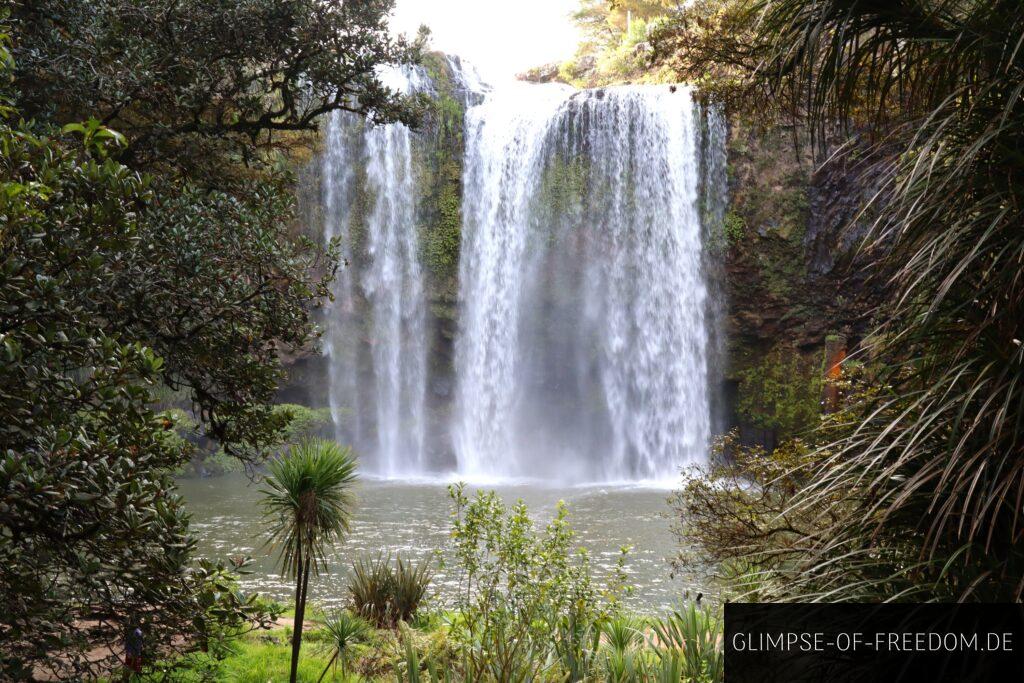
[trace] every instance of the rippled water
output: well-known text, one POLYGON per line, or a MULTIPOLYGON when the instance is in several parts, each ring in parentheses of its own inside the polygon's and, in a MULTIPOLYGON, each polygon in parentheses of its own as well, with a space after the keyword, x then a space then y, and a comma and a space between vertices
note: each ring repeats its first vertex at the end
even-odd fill
MULTIPOLYGON (((695 590, 692 579, 670 578, 668 560, 676 549, 670 532, 665 490, 635 487, 552 488, 533 485, 493 486, 508 502, 523 498, 537 522, 545 522, 553 516, 558 499, 566 501, 579 543, 589 549, 596 574, 604 578, 613 568, 621 545, 633 546, 626 569, 636 589, 626 600, 636 610, 654 612, 677 603, 686 590, 695 590)), ((382 550, 417 558, 443 558, 447 552, 450 510, 445 483, 409 483, 365 481, 360 484, 357 511, 350 538, 332 555, 330 572, 311 582, 312 599, 327 607, 345 602, 348 569, 353 560, 382 550)), ((274 561, 262 544, 268 528, 259 511, 259 487, 240 475, 209 479, 181 481, 179 486, 193 514, 192 525, 202 556, 225 558, 234 555, 253 555, 256 571, 243 579, 244 587, 290 602, 295 587, 275 572, 274 561)), ((452 585, 452 571, 441 567, 434 580, 435 600, 443 602, 452 585)))

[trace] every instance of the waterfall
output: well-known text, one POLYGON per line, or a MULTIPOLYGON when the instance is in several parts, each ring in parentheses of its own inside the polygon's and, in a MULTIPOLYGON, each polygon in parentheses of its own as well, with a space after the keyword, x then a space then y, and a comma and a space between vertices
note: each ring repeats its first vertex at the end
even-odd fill
POLYGON ((324 343, 324 352, 329 361, 327 371, 328 397, 336 440, 361 443, 364 430, 361 403, 358 399, 359 320, 356 314, 357 284, 352 270, 353 253, 350 226, 350 205, 352 200, 353 166, 357 150, 352 149, 346 135, 355 124, 339 111, 331 115, 326 129, 326 145, 322 160, 321 177, 324 242, 336 241, 340 249, 341 264, 332 291, 334 300, 328 311, 324 343))
POLYGON ((512 421, 519 378, 517 365, 520 305, 524 278, 523 265, 530 216, 529 205, 541 170, 547 127, 570 89, 523 86, 504 90, 467 112, 464 181, 463 236, 460 279, 460 337, 457 344, 457 423, 454 436, 460 472, 475 476, 512 474, 512 421))
MULTIPOLYGON (((706 325, 708 336, 707 353, 708 387, 717 386, 726 375, 727 348, 724 321, 728 310, 724 294, 726 289, 723 256, 728 247, 725 219, 728 204, 727 141, 727 123, 721 108, 716 106, 708 109, 703 116, 704 129, 701 144, 701 215, 703 226, 702 239, 705 246, 703 269, 709 292, 707 309, 708 321, 706 325)), ((712 433, 723 433, 729 422, 728 408, 722 391, 712 391, 710 395, 712 433)))
POLYGON ((382 74, 388 86, 460 103, 466 114, 460 139, 413 132, 401 124, 375 126, 347 113, 334 113, 325 129, 326 148, 320 160, 323 235, 339 243, 343 260, 325 320, 328 395, 337 440, 355 445, 368 471, 390 478, 449 471, 466 478, 538 478, 566 482, 661 480, 675 477, 682 466, 703 461, 715 423, 715 387, 724 355, 719 327, 723 306, 715 292, 721 275, 714 245, 721 239, 725 202, 725 124, 719 113, 702 111, 686 87, 623 86, 581 91, 562 85, 509 84, 492 90, 458 58, 446 57, 444 79, 434 82, 421 67, 382 74), (421 252, 430 254, 440 163, 454 149, 462 151, 461 228, 455 317, 455 262, 442 282, 420 262, 421 252))
POLYGON ((467 112, 460 289, 460 332, 456 347, 457 384, 453 440, 460 473, 472 476, 531 476, 576 481, 672 478, 683 465, 703 460, 710 429, 708 379, 708 294, 702 264, 702 223, 700 213, 700 116, 688 89, 662 86, 625 86, 578 92, 563 86, 524 85, 495 92, 467 112))
MULTIPOLYGON (((337 440, 353 443, 368 459, 368 468, 386 477, 421 472, 424 462, 424 411, 427 343, 425 325, 425 305, 417 237, 415 184, 409 128, 401 124, 373 125, 348 114, 335 111, 326 128, 326 151, 321 162, 325 237, 339 240, 344 261, 335 285, 334 303, 328 312, 325 351, 329 360, 328 391, 337 440)), ((409 91, 430 85, 420 69, 407 69, 386 74, 387 85, 409 91)))

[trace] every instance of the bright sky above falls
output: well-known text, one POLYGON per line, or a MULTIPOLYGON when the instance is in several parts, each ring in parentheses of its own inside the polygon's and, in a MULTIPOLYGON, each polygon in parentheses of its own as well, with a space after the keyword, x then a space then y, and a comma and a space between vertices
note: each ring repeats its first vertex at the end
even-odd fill
POLYGON ((570 13, 579 6, 577 0, 520 0, 514 3, 491 0, 398 0, 392 27, 397 31, 413 34, 421 23, 432 29, 432 47, 464 57, 478 68, 485 79, 493 81, 508 78, 533 66, 563 60, 572 55, 578 42, 578 33, 570 18, 570 13))

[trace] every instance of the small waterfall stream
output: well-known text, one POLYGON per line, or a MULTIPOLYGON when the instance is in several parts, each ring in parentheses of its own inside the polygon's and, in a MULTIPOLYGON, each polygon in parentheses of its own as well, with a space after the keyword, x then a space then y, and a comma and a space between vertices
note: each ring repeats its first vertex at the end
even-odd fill
MULTIPOLYGON (((421 262, 419 199, 416 135, 401 125, 371 126, 347 114, 335 114, 327 127, 321 171, 324 236, 339 239, 347 266, 340 270, 327 320, 328 392, 338 440, 355 445, 372 471, 386 478, 447 472, 470 478, 538 478, 570 482, 663 480, 677 475, 680 467, 703 460, 713 424, 710 386, 720 354, 719 303, 708 291, 715 272, 703 246, 720 227, 724 202, 724 125, 719 117, 701 111, 686 87, 624 86, 581 92, 567 86, 516 84, 489 90, 458 58, 447 58, 457 98, 466 109, 462 166, 462 221, 458 268, 458 311, 453 353, 435 353, 437 321, 431 318, 426 271, 421 262), (436 384, 455 387, 440 394, 428 389, 436 384), (438 368, 438 358, 447 358, 451 369, 438 368)), ((390 75, 403 90, 436 93, 423 70, 390 75)))
MULTIPOLYGON (((329 360, 328 393, 338 440, 354 442, 360 450, 372 453, 371 468, 382 476, 398 476, 421 471, 423 466, 426 365, 425 305, 417 236, 416 204, 409 128, 401 124, 375 126, 346 113, 334 112, 327 128, 323 172, 324 235, 340 240, 345 261, 335 285, 335 302, 329 316, 325 347, 329 360), (353 244, 360 237, 365 254, 355 254, 353 244), (370 350, 367 358, 359 354, 364 338, 370 350), (365 216, 365 224, 359 224, 357 216, 365 216)), ((390 86, 409 91, 428 83, 421 69, 389 73, 390 86)))

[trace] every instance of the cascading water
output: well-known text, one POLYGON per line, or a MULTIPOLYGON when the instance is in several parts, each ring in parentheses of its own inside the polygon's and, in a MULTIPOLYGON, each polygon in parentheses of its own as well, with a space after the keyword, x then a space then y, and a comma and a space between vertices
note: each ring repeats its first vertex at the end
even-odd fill
POLYGON ((529 205, 542 166, 546 127, 565 98, 565 89, 526 86, 504 91, 467 112, 463 224, 460 282, 460 336, 457 347, 457 421, 454 434, 459 471, 472 476, 512 474, 512 422, 519 385, 519 317, 524 275, 523 264, 530 216, 529 205))
MULTIPOLYGON (((361 452, 371 454, 369 467, 385 477, 417 473, 423 468, 426 367, 425 309, 416 223, 416 202, 409 128, 401 124, 374 126, 346 113, 334 112, 327 127, 323 171, 324 235, 339 240, 345 262, 335 283, 335 301, 329 313, 325 349, 329 362, 329 396, 337 440, 355 443, 361 452)), ((389 85, 408 91, 425 87, 429 82, 419 69, 388 73, 389 85)))
POLYGON ((522 86, 495 93, 467 113, 456 405, 453 439, 460 473, 470 476, 531 476, 576 481, 672 478, 681 466, 703 459, 709 434, 707 292, 703 274, 698 111, 687 88, 629 86, 579 92, 560 86, 522 86))
POLYGON ((327 318, 328 391, 337 440, 355 445, 369 471, 389 478, 453 470, 463 478, 542 478, 566 482, 629 481, 673 478, 681 466, 703 460, 713 426, 711 400, 721 343, 716 327, 722 303, 708 291, 718 272, 704 245, 713 243, 724 213, 724 124, 720 116, 700 110, 686 87, 628 86, 580 92, 567 86, 515 84, 491 90, 459 59, 448 57, 444 92, 419 68, 388 73, 388 85, 439 99, 452 98, 465 109, 461 190, 462 221, 458 265, 458 315, 452 322, 449 289, 429 289, 444 281, 420 263, 420 253, 431 254, 439 180, 451 162, 452 137, 413 133, 400 124, 373 127, 352 115, 337 113, 329 121, 321 165, 324 236, 339 240, 344 258, 327 318), (457 327, 453 354, 448 342, 457 327))
MULTIPOLYGON (((709 292, 706 329, 708 333, 707 358, 709 387, 719 384, 726 373, 727 350, 724 321, 726 313, 724 265, 720 257, 727 247, 725 217, 728 204, 727 143, 727 124, 720 107, 712 107, 702 114, 703 131, 700 148, 702 193, 701 197, 702 239, 705 246, 703 268, 709 292)), ((712 433, 726 432, 729 418, 724 395, 719 391, 711 391, 710 396, 712 433)))

